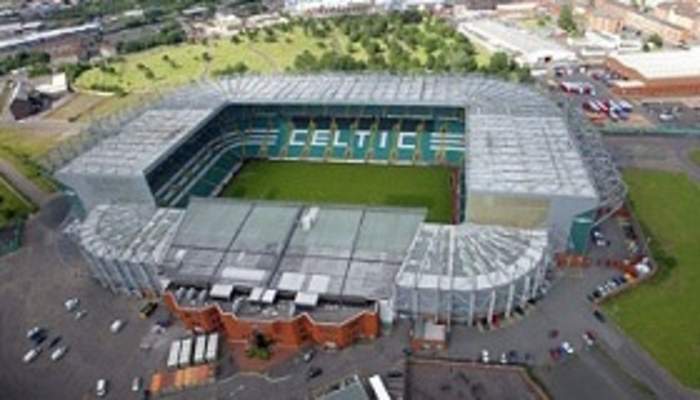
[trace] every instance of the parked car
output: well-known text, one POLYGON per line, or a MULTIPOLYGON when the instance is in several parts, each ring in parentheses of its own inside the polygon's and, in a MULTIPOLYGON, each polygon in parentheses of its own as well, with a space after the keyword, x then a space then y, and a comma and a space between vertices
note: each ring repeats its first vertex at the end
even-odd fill
POLYGON ((319 376, 323 373, 323 370, 319 367, 317 367, 313 366, 315 367, 310 367, 308 371, 307 372, 307 379, 312 379, 319 376))
POLYGON ((553 348, 551 348, 549 352, 550 356, 551 357, 553 361, 557 361, 560 359, 561 355, 561 348, 557 347, 553 348))
POLYGON ((65 307, 68 312, 72 312, 73 311, 77 308, 79 304, 79 300, 76 298, 71 298, 67 300, 66 300, 64 304, 65 307))
POLYGON ((303 354, 302 358, 305 363, 309 363, 314 358, 315 354, 314 350, 312 349, 303 354))
POLYGON ((593 313, 594 316, 599 322, 604 323, 605 323, 605 316, 598 310, 594 310, 593 313))
POLYGON ((568 341, 564 341, 563 343, 562 341, 561 348, 568 354, 574 354, 574 350, 570 343, 568 341))
POLYGON ((96 388, 96 395, 99 397, 103 397, 107 394, 108 390, 108 381, 105 379, 100 379, 97 381, 96 388))
POLYGON ((505 352, 501 354, 500 361, 501 364, 508 364, 508 361, 509 363, 507 352, 506 354, 505 352))
POLYGON ((143 305, 139 311, 139 314, 140 318, 145 319, 149 318, 155 311, 158 307, 158 303, 156 302, 151 301, 143 305))
POLYGON ((120 332, 124 325, 125 324, 123 320, 117 319, 118 320, 114 320, 110 326, 110 331, 114 334, 120 332))
POLYGON ((44 329, 38 326, 36 326, 28 330, 28 331, 26 335, 27 339, 34 340, 34 338, 40 335, 44 330, 44 329))
POLYGON ((141 377, 135 377, 132 381, 131 389, 133 392, 137 392, 141 390, 142 385, 142 381, 141 377))
POLYGON ((35 347, 30 350, 24 355, 23 360, 24 363, 30 363, 36 359, 40 354, 41 352, 41 348, 39 347, 35 347))
POLYGON ((392 378, 399 378, 403 377, 403 372, 402 372, 398 370, 391 370, 387 373, 387 377, 392 378))
POLYGON ((485 349, 484 348, 481 352, 481 356, 480 359, 482 363, 488 363, 490 362, 489 351, 485 349))
POLYGON ((50 357, 53 362, 57 361, 61 359, 66 353, 69 347, 65 346, 61 346, 52 352, 50 357))
POLYGON ((62 338, 61 336, 58 336, 51 340, 51 342, 49 344, 49 348, 53 348, 54 347, 60 342, 62 338))
POLYGON ((594 334, 590 331, 587 331, 582 334, 582 336, 584 343, 588 346, 593 346, 595 343, 595 338, 594 334))
POLYGON ((83 318, 87 313, 87 311, 85 310, 81 310, 77 311, 74 318, 76 319, 74 320, 79 320, 83 318))

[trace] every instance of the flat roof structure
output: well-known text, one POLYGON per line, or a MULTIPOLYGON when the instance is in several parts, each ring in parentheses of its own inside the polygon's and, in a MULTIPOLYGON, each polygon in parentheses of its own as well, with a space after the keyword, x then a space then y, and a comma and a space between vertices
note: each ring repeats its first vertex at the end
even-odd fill
POLYGON ((250 289, 257 302, 273 298, 277 291, 304 293, 308 295, 341 296, 363 298, 390 298, 393 279, 416 232, 426 215, 424 209, 359 207, 334 205, 310 206, 292 203, 202 198, 193 198, 182 215, 163 258, 164 273, 176 284, 223 285, 250 289), (304 211, 313 207, 319 207, 316 222, 307 230, 298 222, 304 211), (386 240, 388 231, 395 233, 390 240, 386 240))
POLYGON ((145 173, 156 161, 180 144, 201 125, 213 112, 209 109, 188 109, 158 110, 148 110, 123 126, 119 134, 103 140, 88 152, 78 157, 64 169, 64 173, 79 172, 94 175, 137 175, 145 173))
POLYGON ((553 40, 545 38, 494 19, 484 19, 468 20, 459 25, 458 31, 494 51, 504 51, 516 57, 521 63, 532 65, 540 62, 573 61, 577 59, 574 52, 557 43, 553 40))
POLYGON ((481 114, 468 117, 472 132, 468 137, 466 167, 469 190, 521 194, 580 196, 596 198, 596 191, 590 179, 588 170, 581 157, 576 143, 569 133, 565 121, 556 117, 536 117, 491 115, 481 114))
POLYGON ((687 50, 680 49, 624 54, 612 54, 610 58, 625 67, 635 71, 643 78, 647 80, 689 78, 700 79, 700 47, 693 47, 687 50))
POLYGON ((101 26, 99 23, 86 23, 86 24, 75 26, 45 31, 31 33, 17 37, 0 40, 0 51, 3 51, 9 48, 40 41, 50 40, 61 36, 99 30, 101 26))

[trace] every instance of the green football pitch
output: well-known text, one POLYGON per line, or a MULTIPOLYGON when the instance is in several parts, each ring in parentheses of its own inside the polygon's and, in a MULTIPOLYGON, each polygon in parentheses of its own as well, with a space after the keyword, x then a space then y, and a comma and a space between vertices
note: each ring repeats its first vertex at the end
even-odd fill
POLYGON ((683 383, 694 388, 700 388, 700 324, 697 313, 700 302, 700 215, 700 185, 685 175, 651 170, 627 170, 623 175, 629 187, 630 199, 637 217, 651 235, 651 250, 660 266, 658 273, 649 281, 613 299, 604 306, 623 329, 640 343, 665 367, 683 383))
POLYGON ((360 204, 364 205, 387 206, 423 207, 428 209, 427 220, 432 222, 451 223, 452 207, 450 180, 450 169, 445 167, 407 167, 296 162, 252 161, 247 163, 233 180, 222 191, 221 197, 293 201, 316 203, 360 204))

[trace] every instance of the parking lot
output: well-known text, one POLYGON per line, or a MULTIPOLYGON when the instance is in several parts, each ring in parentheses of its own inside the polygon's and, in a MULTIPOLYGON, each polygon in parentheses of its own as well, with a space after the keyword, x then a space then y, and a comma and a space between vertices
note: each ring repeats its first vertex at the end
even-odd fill
MULTIPOLYGON (((26 245, 19 251, 0 260, 0 361, 4 367, 0 369, 0 399, 95 399, 96 380, 103 378, 108 380, 108 398, 123 399, 141 398, 130 390, 132 379, 140 375, 146 382, 155 368, 162 367, 169 342, 168 337, 183 334, 175 327, 151 341, 152 349, 145 351, 139 348, 143 338, 147 336, 157 316, 142 321, 138 316, 140 301, 112 294, 87 278, 82 258, 67 241, 43 224, 44 220, 37 219, 28 225, 26 245), (29 364, 23 364, 22 357, 33 346, 25 336, 30 328, 37 325, 47 329, 48 335, 42 346, 43 350, 39 357, 29 364), (65 345, 69 348, 63 358, 56 362, 51 361, 48 343, 58 336, 62 337, 56 347, 65 345), (67 312, 63 301, 76 296, 80 301, 79 308, 88 312, 81 320, 75 320, 74 313, 67 312), (127 322, 119 334, 110 333, 109 326, 116 317, 127 322)), ((52 208, 49 204, 45 214, 51 214, 52 208)), ((165 311, 161 308, 157 312, 161 318, 165 311)))

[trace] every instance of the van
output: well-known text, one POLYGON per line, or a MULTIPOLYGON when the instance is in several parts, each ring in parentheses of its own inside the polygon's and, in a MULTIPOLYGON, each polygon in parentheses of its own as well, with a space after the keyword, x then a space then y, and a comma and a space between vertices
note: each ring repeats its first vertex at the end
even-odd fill
POLYGON ((107 393, 108 390, 107 385, 108 384, 106 379, 100 379, 97 381, 96 390, 96 395, 99 397, 104 397, 107 393))

